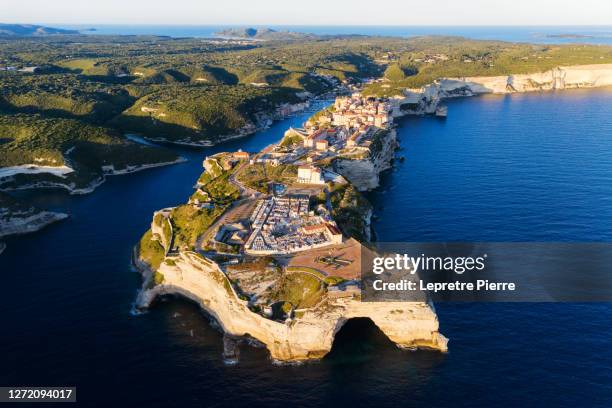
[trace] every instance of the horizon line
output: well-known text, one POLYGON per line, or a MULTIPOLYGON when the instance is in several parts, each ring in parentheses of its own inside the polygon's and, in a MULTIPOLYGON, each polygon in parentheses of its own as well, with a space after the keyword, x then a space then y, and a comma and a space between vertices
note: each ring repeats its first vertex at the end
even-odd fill
POLYGON ((159 23, 155 22, 149 23, 139 23, 105 22, 101 23, 87 22, 83 23, 55 22, 6 22, 0 21, 0 24, 47 25, 63 25, 80 26, 97 25, 102 26, 106 25, 111 26, 190 26, 194 27, 209 26, 213 27, 218 26, 253 27, 275 26, 288 27, 407 27, 505 27, 602 27, 608 27, 612 28, 612 24, 511 24, 409 24, 324 24, 296 23, 256 23, 252 24, 246 23, 159 23))

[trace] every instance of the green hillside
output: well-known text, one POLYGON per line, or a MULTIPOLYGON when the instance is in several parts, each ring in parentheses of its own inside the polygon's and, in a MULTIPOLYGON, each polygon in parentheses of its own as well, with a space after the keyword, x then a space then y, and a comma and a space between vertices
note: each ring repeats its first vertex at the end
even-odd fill
POLYGON ((132 106, 111 122, 115 126, 121 129, 154 135, 172 140, 188 140, 196 142, 202 140, 215 141, 218 136, 233 133, 250 124, 255 126, 258 113, 272 112, 276 106, 284 102, 295 102, 299 101, 292 89, 280 88, 260 88, 242 85, 235 86, 221 85, 186 85, 161 87, 141 98, 132 106))
POLYGON ((48 118, 35 114, 0 114, 0 133, 3 137, 0 144, 0 167, 30 164, 53 166, 67 165, 76 170, 65 179, 49 175, 20 175, 8 184, 4 182, 3 187, 13 187, 22 183, 37 181, 49 181, 54 180, 63 184, 75 183, 77 187, 85 185, 102 175, 104 166, 113 166, 116 171, 131 166, 175 161, 178 157, 170 150, 145 146, 128 141, 119 133, 112 129, 91 125, 72 119, 48 118))
POLYGON ((44 74, 42 75, 6 75, 1 78, 2 88, 0 88, 0 106, 9 111, 29 113, 39 113, 51 116, 74 118, 79 118, 95 123, 102 123, 114 117, 132 104, 135 100, 124 87, 91 81, 74 74, 50 75, 44 74))

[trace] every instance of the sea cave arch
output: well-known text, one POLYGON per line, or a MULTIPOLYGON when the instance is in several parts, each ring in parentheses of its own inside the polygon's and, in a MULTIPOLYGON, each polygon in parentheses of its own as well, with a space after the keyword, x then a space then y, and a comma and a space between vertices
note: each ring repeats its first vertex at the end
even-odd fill
POLYGON ((398 349, 395 344, 374 322, 370 317, 353 317, 348 319, 344 319, 338 322, 331 349, 326 358, 330 359, 354 356, 361 356, 375 354, 381 351, 386 351, 398 349))

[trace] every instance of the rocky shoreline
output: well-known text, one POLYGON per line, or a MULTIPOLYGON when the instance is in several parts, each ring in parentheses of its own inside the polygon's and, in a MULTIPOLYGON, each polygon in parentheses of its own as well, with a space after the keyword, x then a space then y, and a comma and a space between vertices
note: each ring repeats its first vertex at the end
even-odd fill
POLYGON ((392 167, 396 149, 398 148, 396 128, 391 128, 387 136, 382 142, 382 148, 377 153, 367 160, 357 160, 341 159, 334 161, 334 170, 351 182, 359 191, 367 191, 379 187, 380 183, 380 174, 392 167))
POLYGON ((24 212, 15 212, 8 214, 4 214, 0 219, 0 238, 9 236, 26 234, 38 231, 51 224, 60 221, 69 217, 68 214, 31 209, 30 211, 24 212))
POLYGON ((13 235, 25 234, 38 231, 43 228, 51 224, 63 220, 69 216, 66 214, 41 210, 31 205, 27 205, 7 194, 0 192, 0 239, 13 235))
POLYGON ((523 74, 483 77, 444 78, 418 89, 409 90, 406 97, 395 98, 394 103, 397 109, 398 116, 406 114, 434 114, 442 101, 448 98, 483 95, 484 94, 506 94, 530 92, 603 87, 612 86, 612 64, 595 64, 590 65, 560 66, 544 72, 529 74, 523 74))
MULTIPOLYGON (((18 209, 11 208, 12 206, 5 207, 0 204, 0 238, 12 235, 20 235, 36 232, 51 224, 68 218, 69 214, 39 210, 33 207, 27 208, 23 205, 17 202, 18 209)), ((119 170, 115 170, 110 168, 104 169, 104 174, 94 180, 86 186, 77 188, 74 184, 66 184, 59 182, 54 182, 48 181, 29 184, 25 184, 12 188, 1 187, 0 191, 12 191, 36 189, 62 189, 67 191, 72 195, 79 195, 92 193, 98 187, 105 182, 107 176, 124 175, 152 168, 170 165, 185 162, 185 158, 180 157, 176 160, 171 162, 156 163, 137 166, 129 166, 125 169, 119 170)))
MULTIPOLYGON (((112 176, 125 175, 148 169, 182 163, 186 161, 184 157, 180 157, 173 161, 133 166, 129 166, 124 169, 119 170, 115 170, 111 167, 107 167, 103 168, 103 174, 89 183, 88 185, 81 187, 77 187, 74 183, 66 184, 60 182, 44 181, 27 184, 23 184, 16 187, 1 187, 1 190, 6 191, 13 191, 39 189, 61 189, 65 190, 72 195, 77 195, 88 194, 94 192, 96 188, 103 184, 106 180, 106 176, 112 176)), ((3 182, 10 182, 10 178, 5 178, 3 182)))

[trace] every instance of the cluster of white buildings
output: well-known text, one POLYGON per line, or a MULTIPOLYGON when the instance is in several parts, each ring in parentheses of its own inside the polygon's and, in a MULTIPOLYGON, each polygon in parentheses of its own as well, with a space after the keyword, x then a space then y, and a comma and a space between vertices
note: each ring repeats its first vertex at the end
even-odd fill
POLYGON ((329 245, 342 243, 342 234, 335 225, 309 211, 309 197, 304 195, 294 195, 282 197, 272 197, 260 200, 250 218, 252 231, 245 244, 245 250, 246 254, 259 255, 286 254, 313 249, 329 245))
POLYGON ((306 123, 305 128, 301 129, 292 128, 286 133, 285 138, 299 136, 300 142, 294 142, 288 145, 277 144, 269 146, 260 153, 250 158, 250 164, 269 164, 273 166, 284 164, 295 164, 299 165, 296 182, 302 184, 321 185, 325 184, 325 178, 328 174, 314 165, 320 160, 338 155, 347 153, 346 149, 351 149, 348 153, 354 154, 356 150, 367 150, 371 144, 372 137, 378 130, 387 128, 392 122, 391 105, 387 100, 370 97, 364 97, 358 92, 349 97, 338 97, 332 108, 322 112, 317 118, 306 123))
POLYGON ((392 120, 390 105, 388 102, 372 97, 367 98, 358 93, 348 97, 337 97, 334 105, 334 109, 331 115, 331 124, 334 126, 345 126, 351 128, 367 125, 381 128, 386 127, 388 123, 392 120))
POLYGON ((364 97, 358 93, 348 97, 337 97, 332 109, 325 112, 318 116, 316 123, 308 123, 303 136, 303 147, 321 153, 335 153, 344 148, 350 148, 358 146, 362 140, 366 140, 368 135, 372 135, 378 129, 383 129, 389 127, 393 121, 391 105, 386 100, 370 97, 364 97))

